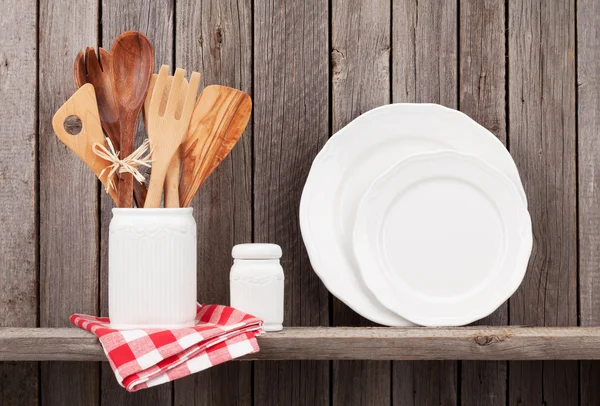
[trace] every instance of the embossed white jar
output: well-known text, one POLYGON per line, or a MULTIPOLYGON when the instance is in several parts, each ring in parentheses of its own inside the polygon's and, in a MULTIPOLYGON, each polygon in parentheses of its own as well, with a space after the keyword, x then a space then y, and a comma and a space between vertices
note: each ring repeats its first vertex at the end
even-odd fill
POLYGON ((109 230, 109 314, 111 325, 117 328, 165 328, 193 326, 196 312, 197 289, 196 278, 196 224, 192 214, 192 208, 169 209, 165 208, 150 209, 114 208, 109 230))
POLYGON ((232 254, 234 261, 230 275, 230 300, 231 306, 264 320, 263 330, 268 331, 282 331, 284 299, 284 274, 279 259, 282 254, 281 248, 275 244, 240 244, 233 247, 232 254))

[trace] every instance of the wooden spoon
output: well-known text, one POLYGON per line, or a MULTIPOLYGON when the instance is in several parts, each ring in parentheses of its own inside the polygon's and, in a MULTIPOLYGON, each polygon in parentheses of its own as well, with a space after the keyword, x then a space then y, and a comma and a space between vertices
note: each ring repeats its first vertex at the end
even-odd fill
MULTIPOLYGON (((92 149, 95 142, 105 146, 106 142, 102 130, 94 88, 92 84, 85 84, 56 112, 53 118, 52 123, 55 133, 60 140, 89 166, 109 192, 109 194, 115 203, 118 201, 117 189, 108 189, 108 169, 101 176, 100 174, 104 169, 111 165, 111 163, 95 154, 92 149), (82 128, 78 134, 73 135, 65 129, 65 123, 72 116, 78 117, 81 122, 82 128)), ((116 183, 114 187, 118 187, 116 183)))
MULTIPOLYGON (((99 50, 99 57, 97 57, 94 47, 87 47, 85 51, 80 51, 76 57, 74 65, 74 76, 75 82, 78 88, 87 83, 91 83, 95 89, 102 127, 118 152, 120 149, 120 137, 119 114, 118 108, 115 102, 112 83, 112 58, 110 53, 101 47, 99 50)), ((138 207, 143 207, 147 191, 145 186, 136 180, 134 184, 134 195, 136 203, 138 207)))
POLYGON ((159 207, 164 183, 168 167, 174 154, 178 149, 186 135, 194 107, 200 80, 200 74, 194 71, 191 76, 187 93, 181 110, 178 110, 180 95, 180 89, 184 82, 185 70, 177 69, 174 76, 164 114, 160 114, 161 99, 166 85, 169 66, 162 66, 154 87, 147 116, 147 126, 148 136, 154 149, 152 156, 153 161, 150 181, 145 207, 150 208, 159 207))
MULTIPOLYGON (((112 59, 112 84, 115 101, 119 111, 120 139, 120 157, 124 158, 133 153, 137 121, 145 99, 154 64, 154 51, 148 39, 141 33, 134 31, 130 31, 121 34, 114 42, 111 49, 112 59)), ((124 173, 120 175, 119 190, 119 207, 132 207, 133 183, 133 176, 129 173, 124 173)))
MULTIPOLYGON (((168 208, 179 208, 179 179, 183 149, 181 144, 180 148, 176 151, 167 170, 164 186, 164 205, 168 208)), ((148 128, 148 124, 147 120, 153 91, 158 75, 153 73, 150 83, 147 96, 144 105, 144 119, 145 127, 148 128)), ((173 76, 168 75, 166 85, 162 94, 157 94, 157 97, 161 97, 159 111, 159 115, 164 113, 172 84, 173 76)), ((183 79, 181 87, 179 89, 179 96, 177 110, 182 111, 188 89, 188 83, 186 79, 183 79)))
POLYGON ((252 102, 249 95, 239 90, 223 86, 212 85, 205 88, 202 92, 194 110, 190 124, 187 138, 184 144, 184 157, 182 174, 179 188, 180 192, 179 197, 181 207, 188 207, 201 184, 229 153, 240 137, 244 130, 250 117, 252 106, 252 102))

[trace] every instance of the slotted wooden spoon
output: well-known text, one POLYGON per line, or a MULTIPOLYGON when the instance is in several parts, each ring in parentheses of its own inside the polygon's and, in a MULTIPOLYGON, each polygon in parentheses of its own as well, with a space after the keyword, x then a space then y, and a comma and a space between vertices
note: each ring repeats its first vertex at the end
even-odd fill
MULTIPOLYGON (((112 163, 98 156, 93 152, 92 147, 95 142, 105 146, 106 142, 102 131, 94 88, 92 84, 85 84, 66 102, 65 102, 55 114, 52 121, 53 128, 58 138, 88 165, 100 180, 109 193, 115 204, 118 200, 117 190, 113 189, 108 189, 108 169, 100 176, 101 172, 112 163), (78 117, 81 122, 82 128, 78 134, 73 135, 65 129, 65 122, 72 116, 78 117)), ((118 187, 116 182, 114 187, 118 187)))
POLYGON ((161 99, 166 85, 169 67, 162 65, 155 83, 147 115, 148 135, 154 149, 152 156, 153 161, 149 187, 145 205, 146 208, 155 208, 160 206, 160 201, 167 170, 173 156, 178 149, 186 135, 194 107, 200 80, 200 74, 194 71, 190 78, 188 90, 181 111, 178 110, 180 89, 183 84, 185 73, 184 69, 177 69, 173 78, 164 114, 160 114, 161 99))
MULTIPOLYGON (((145 99, 154 64, 154 50, 148 39, 138 31, 130 31, 121 34, 115 40, 111 49, 112 61, 112 82, 114 98, 119 111, 120 139, 120 157, 124 158, 133 153, 137 121, 145 99)), ((120 175, 119 190, 119 207, 127 208, 132 207, 133 189, 133 176, 129 173, 124 173, 120 175)))
POLYGON ((113 144, 117 152, 120 147, 119 139, 120 133, 118 108, 115 104, 112 85, 111 72, 111 58, 110 53, 102 48, 99 49, 99 57, 97 57, 94 47, 87 47, 85 51, 80 51, 76 57, 74 65, 74 76, 77 87, 81 87, 88 82, 93 85, 95 90, 102 127, 113 144))
POLYGON ((202 91, 193 113, 184 147, 183 167, 179 189, 180 207, 188 207, 200 186, 212 172, 229 153, 242 134, 249 120, 252 108, 252 102, 249 95, 239 90, 223 86, 212 85, 207 87, 202 91))
MULTIPOLYGON (((167 208, 179 208, 179 180, 183 150, 182 144, 175 153, 172 158, 166 174, 164 186, 164 206, 167 208)), ((156 97, 161 97, 159 110, 159 114, 164 114, 166 107, 173 79, 173 76, 168 76, 162 95, 157 93, 156 97)), ((150 83, 147 96, 144 105, 144 119, 145 127, 148 128, 148 124, 147 119, 154 88, 158 75, 153 73, 150 83)), ((186 79, 183 79, 182 84, 179 89, 179 95, 177 111, 182 111, 188 89, 188 83, 186 79)))
MULTIPOLYGON (((96 55, 96 50, 92 47, 87 47, 85 51, 80 51, 76 57, 74 64, 74 77, 76 85, 78 88, 89 82, 94 86, 102 127, 114 146, 116 151, 120 151, 120 136, 119 111, 114 99, 112 80, 112 58, 110 53, 103 48, 99 48, 99 56, 96 55)), ((136 180, 134 182, 134 197, 138 207, 143 207, 147 191, 145 186, 136 180)))

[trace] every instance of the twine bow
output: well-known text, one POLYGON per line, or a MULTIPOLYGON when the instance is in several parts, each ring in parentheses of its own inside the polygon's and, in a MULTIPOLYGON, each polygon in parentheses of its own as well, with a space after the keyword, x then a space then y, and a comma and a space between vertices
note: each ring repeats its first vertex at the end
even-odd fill
POLYGON ((99 143, 94 143, 91 150, 99 157, 111 162, 112 163, 101 171, 99 177, 102 177, 106 170, 110 170, 107 177, 107 183, 106 192, 108 193, 111 188, 117 190, 113 180, 115 174, 130 173, 142 184, 145 180, 144 176, 139 172, 138 167, 143 166, 150 168, 152 159, 148 157, 152 156, 153 148, 149 139, 146 139, 140 147, 135 150, 132 154, 123 159, 119 158, 119 152, 115 151, 114 147, 110 139, 107 136, 106 140, 109 148, 99 143), (145 156, 142 155, 149 151, 145 156))

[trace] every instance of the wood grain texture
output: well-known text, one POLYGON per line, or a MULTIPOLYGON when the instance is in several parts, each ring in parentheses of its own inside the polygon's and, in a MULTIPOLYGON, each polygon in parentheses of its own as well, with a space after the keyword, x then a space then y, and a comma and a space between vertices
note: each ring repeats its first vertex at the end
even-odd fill
POLYGON ((81 50, 76 56, 74 64, 74 78, 77 87, 81 87, 88 83, 92 85, 95 91, 101 124, 107 136, 111 141, 116 151, 120 151, 120 136, 119 111, 115 101, 113 89, 112 74, 112 54, 103 48, 100 47, 97 54, 94 47, 86 47, 85 51, 81 50))
MULTIPOLYGON (((393 3, 392 30, 392 102, 437 103, 457 109, 458 78, 459 74, 457 69, 458 47, 458 13, 457 2, 453 0, 445 0, 441 2, 433 0, 402 0, 393 3)), ((393 402, 397 405, 433 405, 437 404, 454 405, 458 404, 458 379, 457 364, 453 362, 396 363, 392 367, 392 384, 393 402)))
MULTIPOLYGON (((473 326, 446 328, 318 327, 288 327, 280 332, 273 332, 257 338, 262 351, 245 357, 244 360, 398 360, 421 361, 476 360, 600 360, 600 327, 529 327, 507 326, 473 326)), ((0 328, 0 361, 60 360, 91 361, 107 360, 94 334, 75 328, 0 328)), ((394 394, 406 392, 415 398, 407 404, 430 402, 434 399, 447 399, 441 404, 448 404, 454 397, 451 384, 438 384, 443 380, 456 381, 456 371, 452 368, 428 368, 429 379, 414 383, 410 373, 394 387, 394 394), (435 395, 426 395, 427 391, 432 391, 435 395), (447 389, 439 392, 439 387, 447 389)), ((199 390, 194 396, 181 398, 178 393, 179 404, 196 399, 214 401, 218 395, 216 386, 203 392, 199 390)), ((223 390, 232 390, 246 399, 247 394, 239 392, 241 381, 236 385, 226 385, 223 390)), ((393 364, 406 370, 419 362, 402 362, 393 364)), ((305 365, 310 368, 314 361, 300 363, 287 361, 288 365, 305 365)), ((326 394, 296 394, 286 396, 326 396, 326 394)), ((192 377, 205 378, 210 374, 206 371, 192 377)), ((276 366, 281 363, 269 361, 262 364, 276 366)), ((562 390, 564 385, 560 384, 550 390, 562 390)), ((315 382, 314 376, 307 376, 308 382, 315 382)), ((280 382, 285 379, 283 375, 272 382, 280 382)), ((191 377, 176 383, 185 384, 191 377)), ((237 365, 234 361, 223 365, 237 365)), ((221 372, 229 374, 231 370, 221 372)))
MULTIPOLYGON (((511 0, 508 4, 509 28, 508 109, 510 150, 517 164, 529 202, 529 208, 533 224, 534 245, 528 270, 521 286, 509 302, 510 324, 556 326, 577 325, 577 245, 576 190, 575 111, 574 1, 511 0)), ((578 363, 530 362, 514 362, 509 364, 509 404, 569 405, 578 403, 578 363)))
MULTIPOLYGON (((2 4, 6 9, 0 21, 0 29, 3 33, 0 37, 0 90, 2 97, 0 104, 0 204, 0 304, 0 325, 11 327, 35 327, 38 321, 37 304, 37 284, 38 226, 36 213, 37 209, 37 102, 36 98, 37 90, 37 50, 36 1, 11 1, 2 4)), ((26 363, 2 362, 0 366, 0 405, 38 404, 38 363, 26 363)))
MULTIPOLYGON (((179 185, 181 165, 182 151, 183 146, 181 144, 179 149, 173 156, 169 165, 165 179, 164 186, 164 207, 169 208, 179 208, 179 185)), ((144 122, 144 128, 148 130, 148 117, 153 94, 154 86, 158 78, 158 74, 153 74, 150 83, 144 104, 143 116, 144 122)), ((174 76, 167 76, 167 85, 163 87, 163 93, 159 96, 157 93, 156 97, 162 97, 159 110, 161 112, 165 111, 174 76)), ((176 108, 181 112, 188 89, 188 84, 187 79, 183 78, 182 84, 179 88, 179 100, 176 108)), ((134 182, 134 193, 136 184, 134 182)), ((187 139, 187 134, 184 139, 187 139)))
MULTIPOLYGON (((313 159, 328 137, 328 110, 329 96, 328 73, 328 6, 327 0, 287 1, 268 1, 254 2, 254 150, 254 241, 280 244, 283 251, 282 264, 285 274, 284 325, 289 326, 316 326, 329 324, 328 293, 310 266, 307 254, 301 241, 298 219, 299 203, 303 186, 313 159)), ((306 361, 302 362, 256 362, 254 372, 254 403, 258 405, 324 405, 329 404, 329 362, 306 361)))
MULTIPOLYGON (((126 31, 117 36, 111 47, 111 79, 115 104, 119 112, 119 125, 120 133, 119 142, 121 157, 129 157, 134 151, 137 124, 146 96, 147 91, 154 67, 154 50, 148 38, 138 31, 126 31)), ((133 208, 133 174, 125 172, 119 175, 119 208, 133 208)))
POLYGON ((392 362, 392 370, 394 379, 392 387, 392 397, 394 404, 405 405, 447 405, 456 404, 457 400, 457 379, 458 373, 457 369, 458 363, 453 361, 414 361, 392 362))
MULTIPOLYGON (((65 0, 39 2, 39 131, 40 201, 40 326, 45 327, 62 327, 70 325, 68 317, 77 311, 96 315, 98 300, 98 214, 97 205, 98 183, 94 174, 83 162, 57 139, 51 127, 51 116, 75 91, 73 80, 73 59, 79 50, 88 45, 96 45, 98 20, 97 3, 93 0, 77 2, 77 7, 87 12, 75 18, 72 13, 74 2, 65 0)), ((99 397, 98 380, 100 364, 62 363, 42 363, 41 372, 41 403, 51 405, 78 404, 93 405, 98 403, 99 397)))
MULTIPOLYGON (((116 37, 122 32, 129 30, 138 30, 148 37, 155 51, 155 73, 162 64, 172 64, 174 17, 173 2, 164 0, 159 1, 139 0, 102 0, 102 30, 101 37, 102 45, 106 48, 110 47, 116 37)), ((172 384, 166 384, 131 394, 125 393, 117 382, 109 365, 103 362, 102 366, 101 391, 101 404, 115 405, 127 402, 130 406, 154 404, 170 404, 170 401, 165 403, 156 401, 163 399, 172 399, 172 384)), ((101 192, 101 226, 100 257, 101 311, 103 315, 108 315, 108 228, 112 216, 111 211, 114 205, 105 193, 101 192)), ((141 144, 146 136, 142 126, 138 125, 136 140, 136 146, 141 144)))
MULTIPOLYGON (((389 1, 375 1, 368 4, 359 0, 349 2, 334 0, 332 4, 332 40, 331 44, 332 94, 332 129, 334 133, 367 110, 390 103, 390 28, 391 10, 389 1)), ((365 404, 386 405, 390 403, 390 362, 333 362, 332 388, 333 403, 339 405, 365 404), (359 396, 353 396, 356 392, 351 389, 358 385, 364 388, 359 396)), ((339 300, 333 298, 333 326, 359 325, 371 325, 371 323, 356 314, 339 300)))
MULTIPOLYGON (((600 169, 600 145, 599 141, 600 125, 600 3, 592 0, 579 0, 577 4, 577 52, 578 118, 578 156, 579 230, 579 280, 580 326, 600 326, 600 252, 600 199, 599 186, 600 178, 597 174, 600 169)), ((581 362, 580 381, 581 404, 600 404, 600 389, 597 384, 600 380, 600 362, 581 362)))
MULTIPOLYGON (((505 78, 505 11, 504 0, 462 0, 460 4, 459 61, 459 109, 488 129, 506 145, 505 78)), ((460 378, 461 392, 461 405, 495 405, 502 406, 506 405, 507 379, 507 362, 462 362, 460 378)), ((504 304, 489 316, 476 323, 482 325, 506 325, 508 321, 508 302, 504 304)))
POLYGON ((183 168, 181 173, 180 190, 180 207, 188 207, 192 201, 197 191, 203 182, 231 151, 243 133, 250 118, 252 107, 251 97, 244 92, 230 87, 218 85, 211 85, 204 88, 199 97, 192 116, 186 138, 182 146, 183 154, 183 168))
MULTIPOLYGON (((368 3, 358 0, 349 1, 333 0, 332 5, 332 48, 331 52, 332 84, 332 132, 336 132, 362 113, 390 102, 390 28, 391 10, 389 1, 378 0, 368 3)), ((332 388, 333 404, 340 405, 366 404, 381 405, 390 404, 390 362, 343 362, 337 361, 333 363, 332 378, 332 388), (362 389, 358 392, 354 389, 358 384, 362 389)), ((339 300, 334 297, 333 318, 332 322, 335 326, 358 325, 371 325, 371 323, 356 314, 339 300)))
MULTIPOLYGON (((216 303, 229 304, 229 271, 232 265, 231 250, 233 244, 251 242, 252 235, 252 125, 250 124, 229 156, 218 166, 201 187, 192 203, 198 230, 198 300, 202 303, 216 303)), ((195 1, 194 0, 177 1, 176 65, 201 73, 201 88, 214 84, 229 86, 239 89, 251 95, 252 87, 252 9, 250 0, 238 0, 225 2, 216 0, 195 1)), ((175 405, 203 405, 207 404, 248 405, 252 404, 252 365, 248 363, 228 363, 175 383, 175 405)))
POLYGON ((155 84, 154 95, 149 105, 147 120, 147 136, 155 149, 152 155, 152 172, 148 188, 148 192, 144 208, 160 208, 166 176, 172 160, 187 136, 187 131, 194 109, 200 83, 200 75, 197 71, 190 74, 189 85, 185 79, 185 69, 177 68, 170 84, 169 97, 163 115, 161 109, 161 100, 158 96, 163 94, 168 84, 167 80, 169 67, 166 65, 162 65, 155 84), (180 102, 183 89, 186 89, 185 96, 182 106, 180 102))
POLYGON ((402 0, 393 2, 392 45, 392 102, 428 102, 437 103, 457 109, 457 85, 458 81, 457 58, 458 17, 457 2, 453 0, 402 0))

